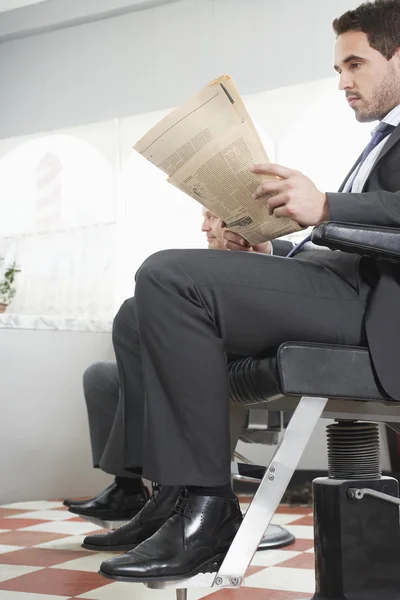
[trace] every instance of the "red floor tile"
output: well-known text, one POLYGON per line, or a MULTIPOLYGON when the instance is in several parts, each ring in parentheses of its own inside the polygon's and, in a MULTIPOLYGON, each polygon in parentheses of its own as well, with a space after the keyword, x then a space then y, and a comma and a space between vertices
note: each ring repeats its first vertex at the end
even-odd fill
POLYGON ((69 597, 82 595, 102 586, 109 585, 110 581, 96 573, 85 572, 81 571, 71 571, 59 569, 42 569, 38 571, 1 582, 0 583, 0 590, 16 591, 43 594, 67 596, 69 597))
POLYGON ((10 517, 11 516, 25 513, 28 511, 25 509, 11 509, 1 508, 0 506, 0 518, 10 517))
POLYGON ((296 600, 305 599, 310 600, 310 594, 306 594, 298 592, 281 591, 258 588, 251 588, 244 587, 237 589, 223 589, 206 596, 203 598, 219 600, 296 600))
POLYGON ((301 539, 296 539, 296 541, 292 544, 286 547, 285 550, 296 551, 303 552, 314 548, 314 545, 313 540, 301 539))
POLYGON ((8 531, 10 532, 0 533, 0 545, 10 545, 26 547, 34 546, 43 543, 59 539, 62 539, 69 536, 64 534, 60 534, 40 532, 14 531, 8 531))
POLYGON ((61 550, 36 548, 25 548, 27 549, 0 554, 0 564, 44 567, 48 567, 60 564, 67 561, 85 557, 85 556, 90 555, 90 552, 84 551, 61 550))
POLYGON ((285 561, 279 564, 279 567, 293 568, 306 569, 315 569, 315 558, 314 553, 309 553, 305 552, 301 554, 285 561))
POLYGON ((293 522, 294 525, 301 525, 312 526, 314 525, 314 521, 312 516, 305 516, 293 522))
POLYGON ((240 495, 238 496, 239 502, 245 503, 249 503, 253 500, 253 496, 245 495, 240 495))
POLYGON ((247 570, 245 576, 245 577, 249 577, 263 570, 268 567, 262 566, 251 565, 247 570))
POLYGON ((294 506, 280 505, 277 510, 276 513, 292 514, 303 514, 308 515, 313 512, 313 507, 309 506, 309 507, 300 506, 298 507, 294 506))
POLYGON ((0 529, 14 530, 22 528, 49 522, 45 520, 31 519, 22 519, 0 518, 0 529))

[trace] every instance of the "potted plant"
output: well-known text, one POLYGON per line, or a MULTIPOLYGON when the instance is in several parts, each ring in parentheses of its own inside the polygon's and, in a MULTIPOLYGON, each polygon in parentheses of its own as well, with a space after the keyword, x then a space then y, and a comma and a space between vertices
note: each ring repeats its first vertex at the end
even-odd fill
MULTIPOLYGON (((0 313, 4 312, 14 296, 16 292, 14 282, 16 274, 20 271, 15 262, 8 267, 6 269, 0 281, 0 313)), ((3 260, 0 256, 0 266, 3 260)))

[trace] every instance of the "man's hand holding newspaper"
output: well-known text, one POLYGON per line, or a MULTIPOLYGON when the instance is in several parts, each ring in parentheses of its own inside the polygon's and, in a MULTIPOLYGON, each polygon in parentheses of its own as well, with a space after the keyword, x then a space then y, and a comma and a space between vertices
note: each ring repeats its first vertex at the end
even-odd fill
MULTIPOLYGON (((285 209, 279 206, 272 212, 268 205, 269 198, 277 196, 275 185, 281 183, 274 173, 267 173, 269 161, 257 132, 232 79, 228 76, 222 76, 209 84, 191 99, 170 113, 146 134, 133 148, 167 174, 170 183, 196 200, 223 220, 229 230, 246 240, 251 248, 273 239, 302 229, 290 213, 284 214, 285 209), (270 194, 262 185, 272 185, 270 194), (251 170, 252 165, 259 165, 256 169, 251 170)), ((227 239, 231 243, 235 243, 234 239, 227 239)))

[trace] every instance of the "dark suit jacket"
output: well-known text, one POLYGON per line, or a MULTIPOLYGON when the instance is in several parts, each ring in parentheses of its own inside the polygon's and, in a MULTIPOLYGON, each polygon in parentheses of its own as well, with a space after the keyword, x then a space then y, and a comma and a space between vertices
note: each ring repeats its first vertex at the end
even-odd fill
MULTIPOLYGON (((366 331, 372 359, 376 372, 382 386, 391 397, 400 400, 400 377, 398 373, 400 356, 400 267, 387 266, 383 269, 373 261, 357 255, 336 251, 307 251, 297 257, 320 263, 331 270, 360 292, 360 297, 368 299, 366 314, 366 331)), ((361 157, 355 163, 337 193, 328 193, 330 220, 398 228, 400 233, 400 124, 394 131, 382 150, 373 167, 361 193, 342 193, 345 183, 358 164, 361 157)), ((274 253, 282 255, 287 247, 285 242, 274 242, 274 253)))

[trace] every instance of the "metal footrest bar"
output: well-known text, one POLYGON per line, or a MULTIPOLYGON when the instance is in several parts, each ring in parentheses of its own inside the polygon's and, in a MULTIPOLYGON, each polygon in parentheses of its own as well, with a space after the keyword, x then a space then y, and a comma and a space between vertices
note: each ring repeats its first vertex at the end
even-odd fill
POLYGON ((215 587, 220 588, 224 587, 239 588, 242 584, 248 567, 290 481, 296 467, 328 400, 323 398, 302 397, 284 434, 254 498, 245 516, 242 524, 218 572, 200 574, 190 578, 171 581, 157 581, 145 583, 150 589, 177 589, 177 600, 187 600, 187 588, 215 587))
POLYGON ((245 573, 272 518, 278 506, 317 423, 328 401, 326 398, 303 397, 300 401, 278 446, 266 473, 245 516, 242 524, 215 578, 213 585, 220 588, 225 587, 238 587, 242 584, 245 573))

